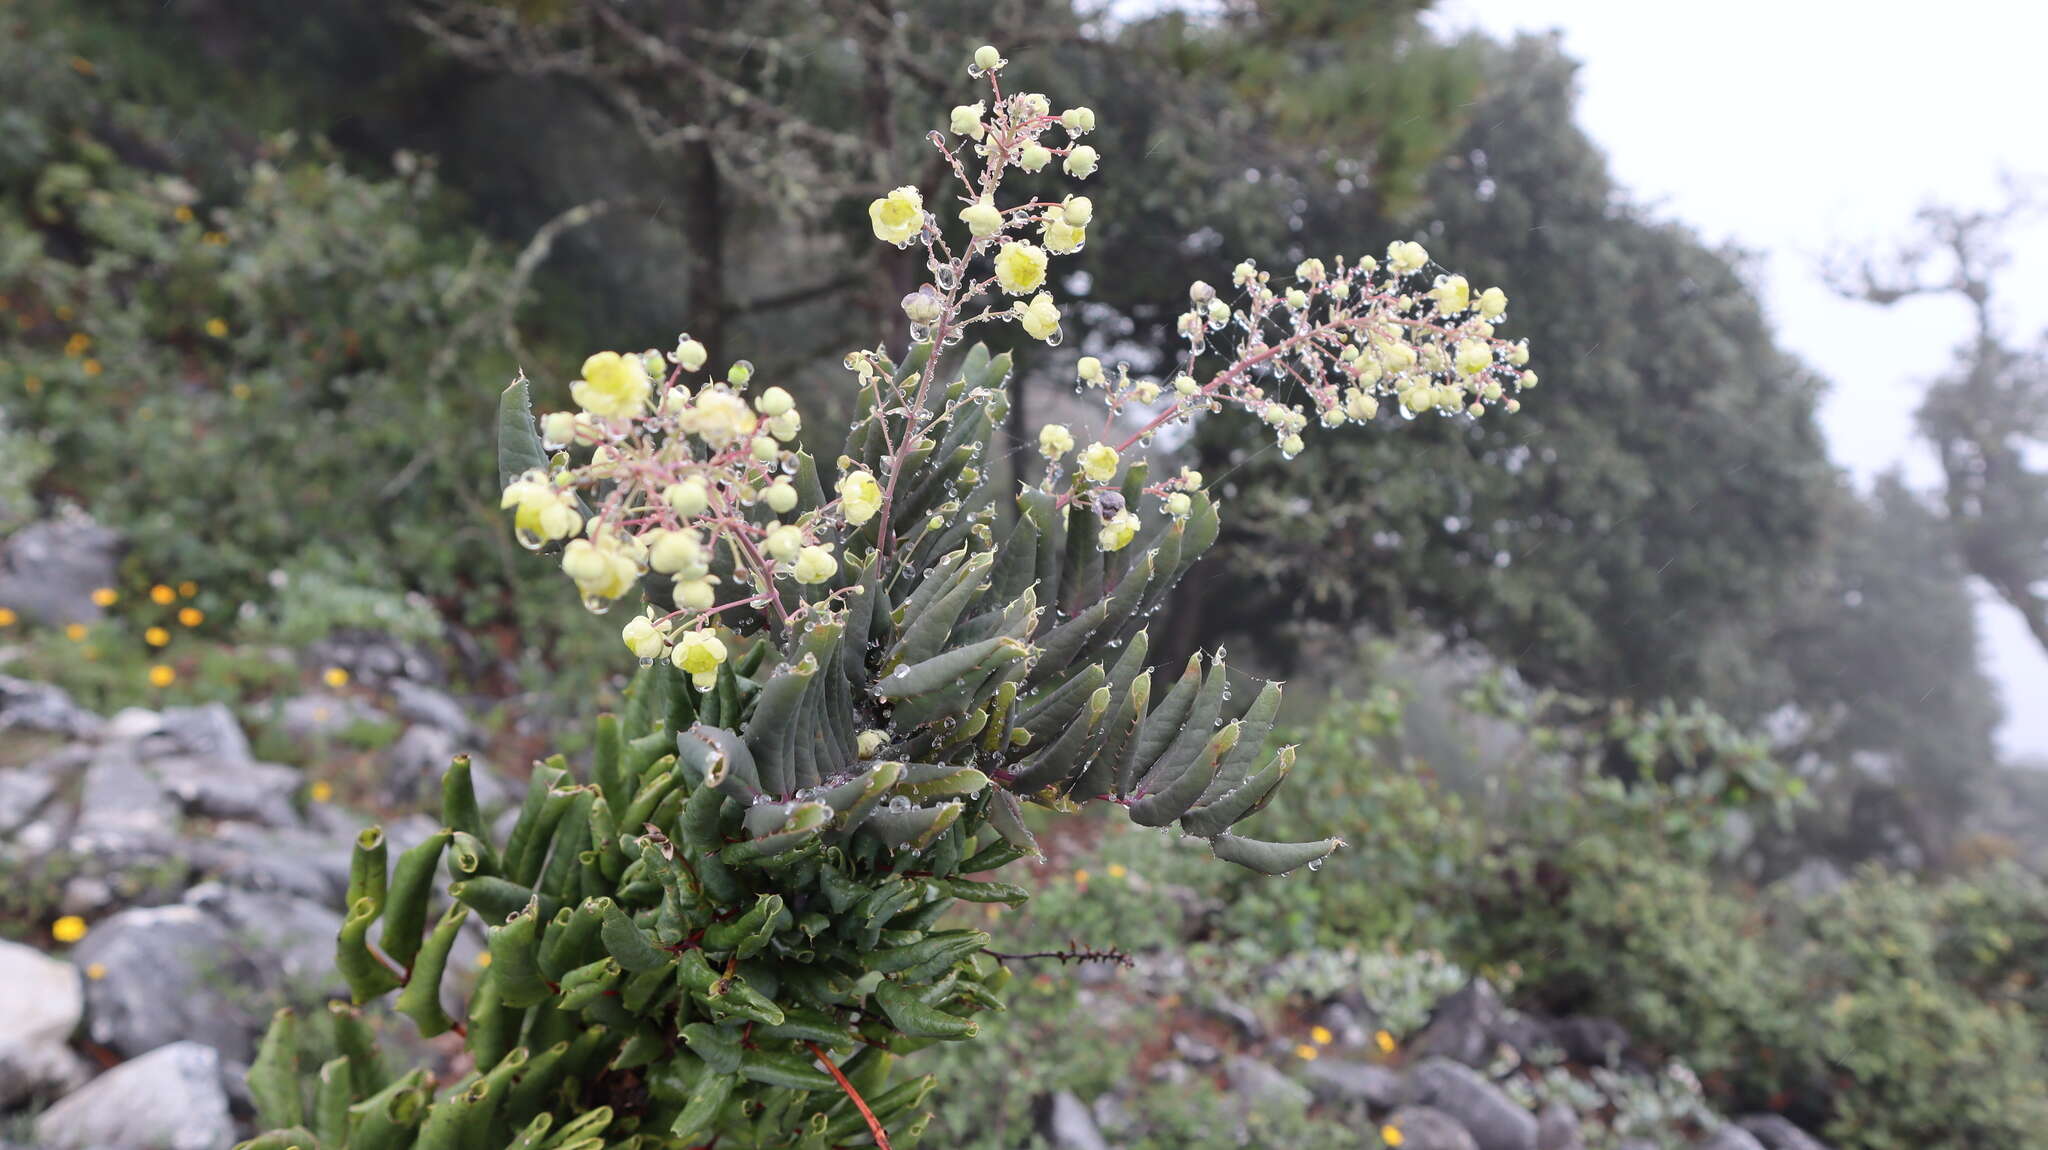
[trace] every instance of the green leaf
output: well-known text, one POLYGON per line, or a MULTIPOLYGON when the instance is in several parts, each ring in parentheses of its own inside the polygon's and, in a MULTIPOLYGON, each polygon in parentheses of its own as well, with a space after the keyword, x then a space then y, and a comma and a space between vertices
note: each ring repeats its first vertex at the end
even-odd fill
POLYGON ((522 375, 503 390, 499 401, 497 453, 500 489, 507 486, 522 474, 532 470, 547 470, 548 458, 536 429, 531 409, 529 384, 522 375))

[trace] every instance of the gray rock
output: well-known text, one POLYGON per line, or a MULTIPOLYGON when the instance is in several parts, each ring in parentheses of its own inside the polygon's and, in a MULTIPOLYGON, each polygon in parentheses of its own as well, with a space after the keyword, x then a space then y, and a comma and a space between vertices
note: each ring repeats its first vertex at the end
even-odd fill
MULTIPOLYGON (((167 752, 189 754, 228 764, 242 764, 254 761, 249 743, 237 718, 224 703, 215 702, 199 706, 166 708, 160 715, 159 731, 155 739, 168 743, 167 752)), ((164 753, 153 746, 146 753, 164 753)))
POLYGON ((1774 1114, 1755 1114, 1737 1118, 1736 1123, 1750 1134, 1767 1150, 1828 1150, 1826 1145, 1802 1130, 1784 1117, 1774 1114))
POLYGON ((338 907, 344 894, 352 849, 353 826, 339 835, 293 828, 269 828, 243 823, 224 823, 208 838, 189 842, 195 865, 221 882, 249 891, 287 893, 319 904, 338 907))
POLYGON ((1742 1127, 1731 1123, 1725 1124, 1694 1144, 1694 1150, 1765 1150, 1759 1140, 1742 1127))
POLYGON ((1311 1091, 1287 1076, 1271 1064, 1261 1059, 1239 1055, 1230 1057, 1226 1062, 1225 1075, 1231 1089, 1252 1111, 1265 1110, 1298 1111, 1306 1108, 1312 1101, 1311 1091))
POLYGON ((53 1096, 69 1091, 85 1081, 90 1072, 67 1042, 79 1024, 83 1013, 83 995, 79 973, 68 964, 16 943, 0 941, 0 1110, 36 1096, 53 1096))
POLYGON ((94 622, 102 617, 103 611, 90 597, 94 590, 115 585, 122 537, 79 513, 22 526, 0 542, 0 605, 8 606, 27 619, 52 626, 78 622, 94 622))
POLYGON ((1207 1042, 1188 1033, 1176 1031, 1171 1038, 1174 1051, 1181 1059, 1194 1066, 1212 1066, 1221 1060, 1223 1054, 1214 1044, 1207 1042))
POLYGON ((67 692, 53 685, 0 675, 0 731, 15 730, 34 731, 74 738, 95 738, 104 728, 104 720, 75 703, 67 692))
POLYGON ((1412 1070, 1412 1083, 1418 1100, 1453 1117, 1470 1132, 1480 1150, 1536 1150, 1538 1127, 1537 1118, 1471 1067, 1439 1055, 1424 1060, 1412 1070))
POLYGON ((248 1062, 260 1020, 261 972, 242 952, 230 928, 192 906, 174 905, 124 911, 100 922, 74 950, 71 959, 82 969, 99 967, 100 977, 86 982, 87 1033, 93 1041, 131 1058, 179 1040, 194 1040, 218 1050, 231 1061, 248 1062))
POLYGON ((236 1141, 228 1097, 222 1083, 221 1060, 215 1050, 196 1042, 174 1042, 116 1067, 59 1101, 35 1121, 36 1140, 47 1150, 218 1150, 236 1141))
POLYGON ((262 970, 265 986, 291 991, 294 999, 304 999, 345 989, 334 968, 335 940, 342 923, 339 908, 280 893, 256 893, 217 882, 205 882, 186 892, 183 904, 199 909, 227 929, 238 945, 262 970))
POLYGON ((31 824, 13 836, 19 847, 45 856, 50 874, 61 877, 61 906, 67 914, 93 915, 124 902, 146 901, 153 897, 173 897, 189 870, 178 834, 180 814, 176 803, 132 757, 132 748, 122 744, 100 746, 81 778, 76 808, 31 824))
POLYGON ((470 753, 472 783, 481 810, 495 812, 519 801, 522 794, 472 751, 461 736, 438 727, 417 723, 405 730, 387 752, 389 765, 384 782, 384 800, 393 805, 438 804, 443 775, 457 754, 470 753))
POLYGON ((396 713, 410 723, 431 727, 451 733, 466 743, 473 742, 473 726, 464 706, 446 692, 406 678, 397 678, 388 683, 396 713))
POLYGON ((1205 1012, 1231 1025, 1243 1041, 1249 1044, 1255 1044, 1263 1041, 1266 1031, 1256 1012, 1244 1004, 1227 999, 1218 999, 1203 1006, 1205 1012))
POLYGON ((1410 1051, 1418 1057, 1438 1056, 1474 1067, 1484 1066, 1491 1061, 1504 1023, 1509 1013, 1491 984, 1483 978, 1474 978, 1462 988, 1437 1003, 1426 1026, 1410 1043, 1410 1051))
POLYGON ((365 686, 380 687, 401 676, 422 683, 440 681, 440 670, 436 661, 416 644, 396 639, 380 632, 350 629, 332 633, 303 652, 302 665, 318 669, 338 667, 348 672, 355 681, 365 686))
POLYGON ((1626 1029, 1619 1023, 1611 1019, 1592 1016, 1572 1016, 1551 1021, 1546 1027, 1548 1043, 1566 1055, 1568 1061, 1613 1068, 1621 1066, 1629 1054, 1630 1042, 1626 1029))
POLYGON ((26 825, 40 813, 54 796, 69 765, 83 765, 89 755, 79 753, 85 748, 66 748, 56 755, 48 756, 29 765, 12 768, 0 768, 0 834, 6 834, 26 825))
POLYGON ((1584 1150, 1585 1142, 1578 1114, 1568 1105, 1560 1101, 1547 1106, 1538 1114, 1537 1143, 1538 1150, 1584 1150))
POLYGON ((1401 1134, 1401 1150, 1480 1150, 1473 1137, 1452 1115, 1427 1106, 1411 1105, 1402 1107, 1389 1116, 1383 1126, 1392 1127, 1401 1134))
POLYGON ((1053 1150, 1110 1150, 1088 1107, 1071 1092, 1062 1090, 1040 1101, 1038 1125, 1040 1133, 1053 1150))
POLYGON ((1303 1073, 1312 1092, 1322 1101, 1334 1103, 1362 1103, 1374 1109, 1390 1109, 1408 1101, 1410 1093, 1405 1077, 1394 1069, 1373 1064, 1328 1058, 1321 1058, 1307 1064, 1303 1073))
POLYGON ((292 827, 300 822, 293 799, 303 779, 300 772, 284 766, 254 762, 182 756, 152 760, 147 766, 188 816, 254 822, 273 827, 292 827))
POLYGON ((297 696, 284 701, 278 716, 279 726, 287 736, 299 742, 315 742, 334 738, 358 724, 387 722, 390 716, 366 702, 352 697, 316 692, 297 696))

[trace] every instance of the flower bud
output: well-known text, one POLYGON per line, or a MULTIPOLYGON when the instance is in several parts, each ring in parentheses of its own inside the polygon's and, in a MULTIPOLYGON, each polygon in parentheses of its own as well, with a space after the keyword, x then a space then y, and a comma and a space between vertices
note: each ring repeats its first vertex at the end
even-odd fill
POLYGON ((1065 222, 1076 227, 1084 227, 1092 221, 1092 200, 1086 196, 1069 196, 1064 199, 1060 209, 1061 215, 1065 222))
POLYGON ((1064 424, 1048 424, 1041 428, 1039 435, 1039 452, 1049 460, 1058 460, 1073 449, 1075 442, 1071 432, 1064 424))
POLYGON ((1047 148, 1034 142, 1025 145, 1020 151, 1017 164, 1026 173, 1035 173, 1043 169, 1051 160, 1052 152, 1047 148))
POLYGON ((1098 154, 1092 146, 1078 145, 1070 150, 1063 164, 1063 169, 1068 175, 1078 179, 1085 179, 1095 171, 1098 165, 1098 154))
POLYGON ((1081 381, 1093 384, 1101 384, 1104 378, 1101 361, 1096 356, 1082 356, 1077 362, 1076 366, 1077 376, 1081 381))
POLYGON ((564 411, 548 413, 541 421, 542 438, 550 449, 559 449, 574 443, 576 424, 575 413, 564 411))
POLYGON ((978 101, 971 105, 956 106, 950 111, 949 126, 954 135, 980 140, 986 133, 986 126, 982 120, 985 109, 985 103, 978 101))
POLYGON ((672 354, 674 361, 686 371, 695 372, 702 368, 708 358, 708 351, 703 343, 683 335, 679 340, 676 350, 672 354))
POLYGON ((989 198, 983 198, 968 206, 960 212, 960 219, 967 224, 971 234, 977 237, 984 237, 994 234, 1002 229, 1004 221, 1003 213, 995 207, 989 198))
POLYGON ((798 494, 794 486, 786 481, 778 480, 767 487, 762 494, 763 501, 779 515, 793 510, 798 501, 798 494))
POLYGON ((1095 113, 1089 107, 1076 107, 1062 112, 1060 119, 1061 124, 1069 132, 1076 135, 1094 130, 1096 123, 1095 113))
POLYGON ((1000 68, 1006 63, 998 49, 991 45, 983 45, 976 50, 973 58, 975 67, 982 72, 992 71, 1000 68))

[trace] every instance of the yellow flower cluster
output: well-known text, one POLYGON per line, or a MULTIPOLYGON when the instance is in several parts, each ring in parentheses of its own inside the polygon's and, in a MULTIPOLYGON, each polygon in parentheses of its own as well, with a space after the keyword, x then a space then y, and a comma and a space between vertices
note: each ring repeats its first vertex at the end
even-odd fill
POLYGON ((650 574, 665 577, 666 589, 649 589, 649 601, 665 606, 627 621, 621 641, 642 660, 668 656, 703 685, 711 682, 724 652, 709 624, 722 611, 745 606, 777 616, 804 611, 802 601, 785 607, 777 580, 813 585, 832 582, 841 571, 833 540, 879 515, 885 498, 882 486, 865 470, 849 469, 836 480, 837 501, 801 511, 792 443, 803 426, 793 395, 779 386, 751 390, 754 369, 743 360, 730 365, 722 379, 688 380, 707 364, 709 350, 685 333, 672 352, 599 352, 585 361, 581 377, 568 385, 579 410, 551 412, 538 420, 543 445, 559 453, 545 466, 515 477, 502 491, 501 506, 513 512, 514 535, 529 550, 561 543, 560 563, 590 611, 601 612, 638 589, 650 574), (743 588, 721 604, 720 587, 730 581, 743 588))
POLYGON ((877 240, 901 247, 922 243, 934 281, 903 297, 914 340, 954 333, 972 323, 1010 318, 1033 338, 1057 345, 1061 337, 1061 315, 1056 298, 1045 290, 1051 256, 1077 254, 1084 246, 1094 206, 1086 196, 1068 196, 1056 203, 1033 198, 1005 209, 997 199, 1008 172, 1038 173, 1059 155, 1066 175, 1082 180, 1097 170, 1099 153, 1078 140, 1096 126, 1095 112, 1082 106, 1054 114, 1046 96, 1026 91, 1005 96, 995 76, 1008 63, 997 48, 985 45, 976 51, 968 73, 989 80, 991 98, 952 108, 945 131, 930 136, 967 192, 956 215, 969 233, 964 247, 953 249, 915 186, 899 187, 869 204, 870 223, 877 240), (991 289, 1018 298, 1006 309, 992 307, 970 318, 965 315, 969 303, 991 289), (978 157, 980 172, 970 176, 968 162, 978 157), (984 279, 971 274, 985 262, 989 270, 984 279), (1063 146, 1056 146, 1055 129, 1066 138, 1063 146))

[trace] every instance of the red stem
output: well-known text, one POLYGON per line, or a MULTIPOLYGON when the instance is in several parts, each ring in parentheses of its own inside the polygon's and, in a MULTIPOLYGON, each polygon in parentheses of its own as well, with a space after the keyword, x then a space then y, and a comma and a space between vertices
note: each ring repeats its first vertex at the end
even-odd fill
POLYGON ((881 1124, 863 1098, 842 1072, 831 1060, 823 1049, 814 1042, 806 1041, 806 1045, 817 1060, 821 1062, 851 1100, 866 1121, 879 1150, 893 1150, 881 1124))

